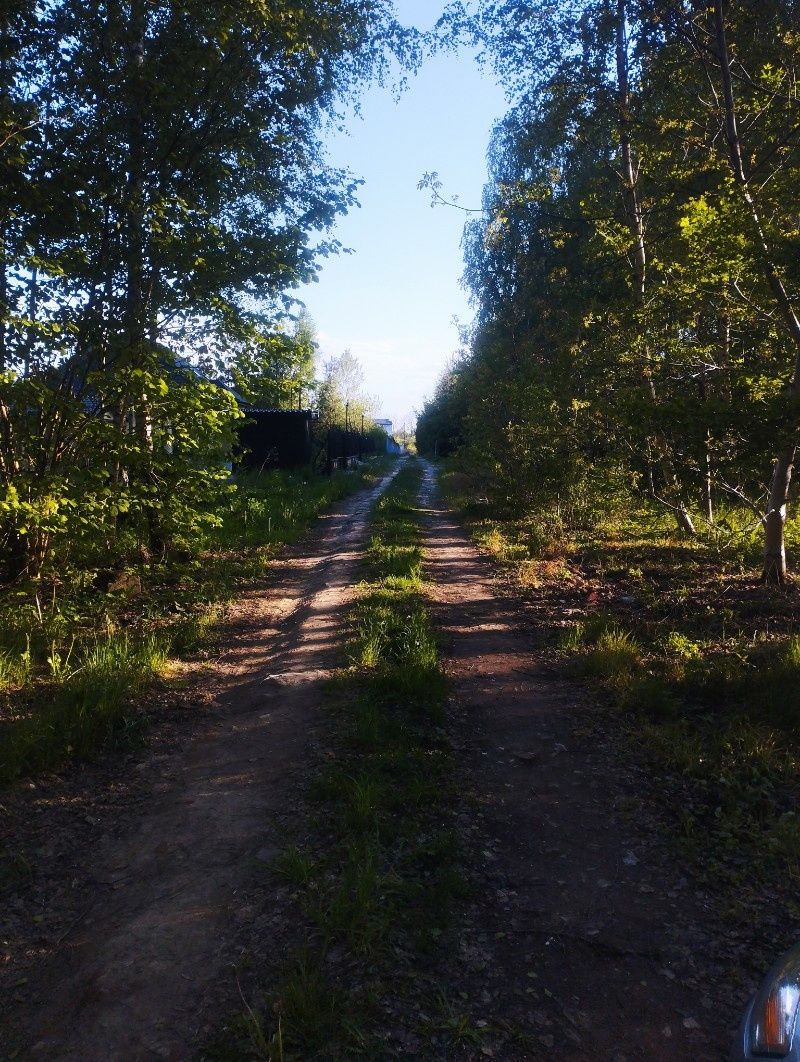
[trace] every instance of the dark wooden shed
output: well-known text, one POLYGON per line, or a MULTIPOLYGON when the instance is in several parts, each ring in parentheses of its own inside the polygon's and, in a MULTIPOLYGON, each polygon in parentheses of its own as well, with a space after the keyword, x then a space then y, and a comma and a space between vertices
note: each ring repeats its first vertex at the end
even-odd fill
POLYGON ((244 418, 238 429, 242 455, 240 463, 241 467, 258 470, 273 468, 290 469, 310 464, 312 460, 312 413, 308 410, 296 410, 292 411, 243 407, 244 418))

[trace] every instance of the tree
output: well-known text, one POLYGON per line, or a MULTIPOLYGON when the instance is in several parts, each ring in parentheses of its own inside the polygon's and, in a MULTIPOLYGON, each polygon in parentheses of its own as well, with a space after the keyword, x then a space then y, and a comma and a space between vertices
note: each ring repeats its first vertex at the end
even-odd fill
POLYGON ((313 321, 303 312, 291 327, 255 336, 251 342, 243 346, 234 363, 232 371, 232 383, 250 405, 262 408, 288 409, 301 407, 304 399, 309 404, 315 388, 315 355, 318 347, 313 321))
MULTIPOLYGON (((236 410, 208 385, 180 370, 180 361, 198 352, 221 369, 237 358, 271 359, 277 382, 281 356, 295 363, 282 375, 308 378, 308 337, 277 338, 291 288, 313 276, 320 258, 338 249, 331 225, 355 200, 357 180, 326 165, 319 140, 320 121, 366 77, 386 71, 389 54, 411 61, 416 41, 395 24, 388 0, 341 0, 323 6, 287 2, 265 5, 236 0, 210 5, 193 0, 55 0, 38 6, 6 4, 0 56, 3 185, 0 206, 0 326, 2 365, 0 408, 0 477, 3 547, 14 559, 6 574, 39 571, 54 541, 76 541, 94 525, 82 515, 84 476, 103 483, 109 515, 125 510, 125 525, 139 527, 143 548, 159 553, 164 545, 160 514, 181 484, 173 475, 164 479, 161 446, 180 418, 178 407, 236 410), (47 550, 33 547, 36 520, 47 527, 47 550)), ((192 459, 198 469, 208 468, 209 490, 225 460, 218 443, 230 432, 222 423, 192 459)))
POLYGON ((495 133, 483 215, 468 226, 465 275, 479 305, 464 423, 476 431, 481 407, 494 427, 482 429, 500 478, 516 450, 511 441, 528 437, 532 477, 563 495, 581 469, 569 453, 594 463, 612 457, 675 512, 678 523, 691 530, 686 497, 699 499, 705 520, 714 520, 714 491, 762 515, 765 531, 765 579, 782 581, 785 571, 783 532, 796 436, 797 338, 797 225, 791 189, 797 179, 795 45, 789 8, 776 1, 767 10, 629 0, 586 0, 539 11, 513 0, 484 0, 473 13, 453 4, 443 22, 447 30, 477 43, 509 89, 515 105, 495 133), (760 497, 764 453, 777 454, 764 509, 760 497), (542 477, 543 461, 554 474, 542 477))
MULTIPOLYGON (((737 28, 747 33, 748 50, 755 61, 752 66, 742 58, 733 56, 729 47, 726 15, 722 0, 714 0, 712 25, 707 29, 697 18, 693 24, 692 41, 698 43, 698 30, 706 30, 709 39, 702 51, 718 72, 729 166, 747 224, 749 239, 792 352, 786 388, 793 405, 800 396, 800 320, 798 316, 798 270, 788 268, 791 259, 781 253, 797 242, 800 232, 786 179, 791 173, 796 179, 800 162, 798 153, 796 107, 800 99, 793 75, 796 63, 796 32, 788 12, 781 3, 772 4, 766 33, 760 17, 756 20, 746 11, 737 28), (751 115, 754 105, 769 111, 767 123, 774 138, 769 145, 755 143, 748 153, 740 134, 741 116, 734 93, 734 76, 743 80, 751 115), (773 177, 778 189, 764 193, 773 177), (762 215, 771 219, 767 224, 762 215)), ((797 444, 797 418, 789 417, 780 431, 765 514, 764 581, 782 583, 787 575, 784 533, 791 480, 797 444)))
POLYGON ((352 430, 360 430, 362 415, 367 423, 371 423, 377 411, 377 404, 375 399, 366 393, 363 366, 350 350, 345 350, 341 355, 328 359, 324 364, 323 378, 318 389, 318 406, 323 427, 348 427, 352 430))

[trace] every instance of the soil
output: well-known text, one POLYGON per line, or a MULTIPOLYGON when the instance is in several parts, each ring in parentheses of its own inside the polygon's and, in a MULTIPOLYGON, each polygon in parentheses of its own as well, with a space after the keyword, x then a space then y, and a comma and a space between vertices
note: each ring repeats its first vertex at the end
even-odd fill
POLYGON ((629 756, 625 760, 596 717, 596 707, 583 690, 543 666, 525 603, 499 588, 496 569, 437 502, 434 470, 427 466, 424 498, 427 505, 427 567, 436 624, 441 632, 443 664, 452 684, 452 729, 465 775, 464 786, 476 809, 481 868, 480 892, 461 940, 457 985, 481 983, 484 1023, 498 1032, 486 1040, 493 1057, 605 1060, 666 1059, 693 1062, 727 1057, 742 1004, 708 965, 713 927, 705 899, 698 895, 647 816, 643 782, 629 756))
MULTIPOLYGON (((238 976, 247 949, 262 971, 261 957, 284 953, 288 904, 268 868, 298 825, 303 788, 319 750, 313 736, 321 714, 322 682, 342 660, 342 626, 365 543, 367 512, 385 482, 329 514, 308 537, 271 565, 269 580, 231 608, 218 661, 190 679, 181 696, 161 692, 161 715, 145 753, 116 759, 8 792, 0 801, 8 825, 6 848, 24 854, 17 882, 5 882, 9 928, 2 930, 0 984, 7 1027, 21 1058, 96 1060, 194 1057, 224 1016, 241 1007, 238 976)), ((459 813, 477 890, 462 921, 456 946, 438 971, 442 992, 468 1012, 481 1035, 459 1043, 458 1057, 631 1061, 635 1059, 703 1061, 726 1057, 741 1005, 707 961, 723 931, 652 822, 644 798, 651 784, 607 732, 588 693, 544 666, 529 609, 497 581, 496 570, 437 501, 433 468, 425 466, 426 569, 444 664, 452 684, 449 728, 458 757, 463 806, 459 813)), ((409 1033, 406 1057, 437 1057, 409 1033)), ((243 973, 246 997, 256 975, 243 973)), ((409 1031, 420 1015, 407 1015, 409 1031)))
POLYGON ((341 628, 363 551, 368 510, 392 477, 326 515, 313 532, 271 567, 268 585, 254 589, 229 610, 218 661, 192 680, 188 696, 200 713, 174 715, 152 733, 147 756, 87 768, 70 777, 17 787, 3 797, 4 848, 21 854, 20 875, 4 908, 11 916, 3 930, 0 973, 8 1038, 0 1056, 92 1060, 190 1058, 227 1010, 236 1006, 236 968, 244 928, 258 914, 251 901, 265 869, 286 843, 282 830, 295 801, 296 783, 308 758, 308 737, 320 700, 320 684, 341 661, 341 628))

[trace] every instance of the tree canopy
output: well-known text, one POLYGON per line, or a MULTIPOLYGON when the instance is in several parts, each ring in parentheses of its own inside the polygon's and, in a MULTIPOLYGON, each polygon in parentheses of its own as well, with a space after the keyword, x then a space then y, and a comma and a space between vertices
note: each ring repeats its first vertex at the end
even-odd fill
POLYGON ((795 194, 800 174, 797 76, 798 42, 795 7, 783 2, 735 5, 616 0, 579 0, 545 9, 509 0, 488 0, 471 8, 451 4, 439 27, 452 40, 469 39, 506 85, 512 106, 493 134, 482 213, 467 225, 465 279, 478 309, 470 356, 460 365, 457 388, 444 383, 419 422, 421 438, 446 435, 440 446, 466 445, 507 499, 534 492, 564 499, 620 475, 670 510, 683 533, 692 534, 698 520, 713 522, 715 500, 732 502, 764 525, 764 578, 781 582, 787 573, 783 537, 797 438, 800 272, 795 194))
POLYGON ((321 126, 366 78, 386 75, 390 61, 414 62, 418 38, 396 24, 390 0, 338 0, 322 3, 172 0, 47 0, 39 5, 5 4, 0 19, 0 540, 6 577, 40 571, 56 547, 79 549, 82 528, 100 532, 104 551, 121 555, 132 548, 155 555, 211 511, 207 502, 223 478, 237 406, 217 382, 232 379, 251 387, 253 401, 291 405, 295 391, 312 383, 313 338, 304 323, 286 327, 292 289, 313 276, 322 258, 339 250, 332 223, 355 202, 358 179, 327 164, 321 144, 321 126))

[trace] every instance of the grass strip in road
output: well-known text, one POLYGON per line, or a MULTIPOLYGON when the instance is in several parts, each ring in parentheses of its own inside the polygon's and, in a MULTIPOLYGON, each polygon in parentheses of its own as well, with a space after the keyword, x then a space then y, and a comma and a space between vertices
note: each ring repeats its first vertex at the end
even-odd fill
POLYGON ((279 549, 300 537, 323 511, 347 495, 373 483, 388 470, 388 460, 370 461, 359 470, 322 477, 301 471, 238 475, 228 497, 198 554, 160 564, 143 563, 123 572, 103 591, 98 586, 99 573, 86 572, 72 580, 70 592, 54 586, 49 597, 40 586, 12 588, 0 594, 0 784, 59 767, 67 761, 88 758, 111 741, 127 744, 140 738, 145 720, 140 697, 168 668, 170 659, 196 654, 212 636, 222 614, 222 605, 241 587, 262 577, 279 549))
POLYGON ((364 583, 352 611, 349 666, 330 687, 332 746, 312 785, 309 801, 317 819, 312 843, 285 849, 275 868, 296 889, 306 927, 304 941, 269 1000, 267 1017, 250 1010, 236 1031, 228 1030, 227 1049, 215 1057, 303 1058, 382 1057, 403 1051, 403 1043, 427 1034, 410 999, 417 996, 447 943, 447 927, 466 890, 452 810, 455 804, 453 755, 444 726, 445 684, 424 594, 421 537, 417 506, 421 469, 415 463, 403 469, 374 509, 364 583))

